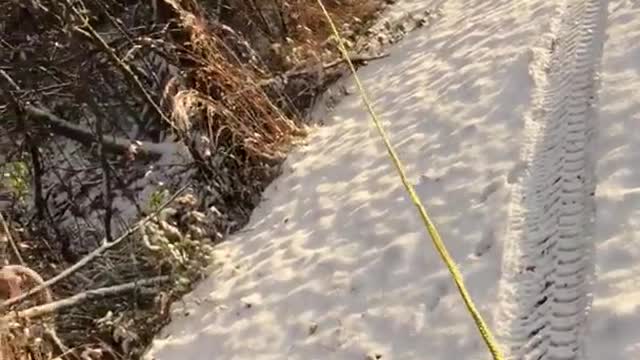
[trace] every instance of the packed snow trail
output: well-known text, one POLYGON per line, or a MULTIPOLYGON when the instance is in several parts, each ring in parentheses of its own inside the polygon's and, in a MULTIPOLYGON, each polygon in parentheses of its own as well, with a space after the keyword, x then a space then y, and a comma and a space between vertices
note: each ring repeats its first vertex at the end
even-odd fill
POLYGON ((500 339, 509 359, 536 360, 584 359, 585 332, 588 328, 587 315, 590 305, 590 290, 593 274, 594 164, 592 153, 597 102, 597 83, 596 74, 601 58, 607 10, 607 0, 569 0, 550 37, 547 62, 544 55, 533 65, 537 77, 538 96, 527 122, 530 138, 523 155, 527 167, 519 187, 514 190, 509 230, 504 252, 498 320, 500 339))

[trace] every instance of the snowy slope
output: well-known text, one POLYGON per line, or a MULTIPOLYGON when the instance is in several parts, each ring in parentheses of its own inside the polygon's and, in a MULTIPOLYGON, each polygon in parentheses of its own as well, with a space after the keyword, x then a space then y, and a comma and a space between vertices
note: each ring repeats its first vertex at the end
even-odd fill
MULTIPOLYGON (((283 168, 285 173, 267 189, 262 205, 254 212, 250 225, 217 249, 221 266, 177 307, 172 321, 150 349, 148 359, 367 359, 465 359, 488 359, 488 355, 446 271, 420 223, 356 94, 345 97, 302 147, 292 153, 283 168)), ((534 110, 541 90, 538 74, 540 57, 550 46, 551 19, 567 17, 567 4, 579 1, 510 0, 475 0, 421 1, 401 0, 396 3, 396 13, 421 10, 434 4, 441 5, 442 17, 428 28, 416 31, 391 50, 391 56, 359 71, 401 157, 465 277, 469 290, 492 328, 509 328, 509 315, 498 325, 492 319, 508 301, 498 297, 500 279, 512 285, 502 273, 503 245, 507 235, 518 193, 512 193, 528 179, 530 160, 521 150, 532 140, 524 119, 534 110)), ((593 359, 632 359, 640 356, 640 333, 631 331, 638 319, 637 301, 621 295, 639 291, 640 247, 631 241, 640 224, 632 216, 640 207, 633 195, 640 177, 633 174, 640 152, 640 142, 632 140, 640 112, 639 77, 640 16, 636 2, 611 1, 612 12, 603 59, 601 112, 597 127, 596 150, 598 190, 596 198, 596 276, 590 352, 593 359)), ((519 256, 507 249, 508 260, 519 256)), ((600 59, 588 62, 596 69, 600 59)), ((588 307, 588 302, 579 301, 579 307, 588 307)), ((517 312, 528 307, 515 306, 517 312)))
POLYGON ((596 177, 597 181, 596 204, 597 211, 596 224, 596 281, 594 289, 594 303, 591 317, 592 327, 590 352, 592 359, 625 360, 640 358, 640 2, 628 0, 610 1, 610 12, 601 73, 600 120, 598 128, 596 177))

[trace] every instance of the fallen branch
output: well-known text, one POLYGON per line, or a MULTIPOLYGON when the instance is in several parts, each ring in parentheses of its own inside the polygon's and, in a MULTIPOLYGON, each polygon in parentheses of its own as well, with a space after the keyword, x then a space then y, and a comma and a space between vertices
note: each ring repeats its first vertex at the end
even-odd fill
MULTIPOLYGON (((26 104, 21 107, 31 119, 40 121, 47 125, 48 129, 55 134, 76 141, 85 146, 90 147, 98 144, 98 140, 94 134, 88 129, 70 122, 57 116, 48 109, 30 104, 26 104)), ((140 141, 133 141, 112 136, 108 137, 105 136, 102 144, 104 151, 109 153, 127 156, 132 154, 132 150, 136 149, 134 154, 154 160, 158 160, 163 155, 163 151, 155 143, 140 141)), ((16 91, 22 91, 15 81, 4 71, 0 69, 0 74, 11 87, 16 91)))
POLYGON ((0 304, 0 312, 32 296, 45 289, 49 288, 63 279, 73 274, 85 266, 106 251, 120 243, 156 216, 167 206, 177 198, 189 185, 185 185, 176 192, 164 203, 155 211, 132 226, 123 234, 112 242, 109 242, 104 239, 102 245, 87 255, 75 264, 41 284, 31 289, 27 292, 19 296, 7 300, 0 304))
MULTIPOLYGON (((97 144, 97 139, 91 131, 81 126, 76 125, 61 118, 46 109, 27 104, 23 108, 30 118, 44 122, 53 133, 70 139, 78 142, 85 146, 89 147, 97 144)), ((115 154, 122 155, 129 155, 135 147, 136 154, 155 160, 159 159, 163 154, 154 143, 138 141, 131 141, 127 139, 112 137, 104 137, 103 146, 104 151, 115 154)))
POLYGON ((99 299, 135 290, 142 287, 147 287, 167 282, 170 280, 170 276, 160 276, 149 279, 141 280, 113 286, 96 289, 88 290, 64 299, 37 306, 32 307, 25 310, 13 312, 0 318, 0 323, 18 319, 31 319, 55 313, 67 308, 73 307, 82 302, 86 301, 99 299))

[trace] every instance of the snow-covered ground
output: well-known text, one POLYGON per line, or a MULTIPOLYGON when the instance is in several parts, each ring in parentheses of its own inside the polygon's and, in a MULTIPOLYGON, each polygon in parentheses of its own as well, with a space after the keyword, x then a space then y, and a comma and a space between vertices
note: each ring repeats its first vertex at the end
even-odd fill
MULTIPOLYGON (((585 19, 605 19, 607 1, 487 0, 399 1, 394 5, 396 14, 439 7, 442 16, 427 28, 417 30, 391 49, 391 56, 360 70, 361 76, 418 191, 462 271, 473 298, 493 329, 509 329, 529 329, 523 339, 509 338, 510 345, 537 359, 580 359, 581 344, 587 343, 587 358, 617 360, 640 358, 640 245, 633 238, 640 230, 640 172, 640 145, 636 133, 640 119, 640 3, 628 0, 610 0, 607 29, 585 19), (563 177, 574 172, 569 156, 576 153, 591 162, 578 170, 588 178, 595 165, 595 231, 588 226, 589 212, 581 213, 585 235, 579 249, 578 290, 570 308, 578 320, 566 329, 556 323, 557 311, 570 311, 559 304, 567 291, 560 282, 569 260, 562 208, 556 213, 535 201, 522 202, 520 195, 540 185, 553 196, 544 183, 557 164, 563 177), (535 220, 538 212, 559 224, 558 245, 540 259, 520 248, 536 237, 529 230, 517 232, 518 208, 535 220), (507 298, 505 293, 524 294, 550 278, 553 284, 542 304, 533 298, 507 298), (600 101, 593 112, 576 111, 593 103, 588 92, 599 84, 593 73, 602 61, 600 101), (552 109, 568 109, 568 122, 553 126, 564 117, 537 112, 543 97, 552 109), (535 325, 518 322, 528 308, 537 314, 535 325), (515 276, 517 264, 532 264, 531 276, 515 276), (594 293, 589 323, 580 322, 590 305, 588 293, 594 293), (581 43, 592 51, 593 58, 584 58, 581 43), (526 279, 531 288, 508 279, 526 279), (591 153, 590 130, 596 130, 591 153), (553 151, 554 140, 565 155, 553 151), (562 30, 562 20, 575 21, 562 30), (576 130, 588 140, 575 140, 576 130), (593 285, 588 284, 594 268, 596 277, 593 285), (524 151, 532 141, 533 155, 524 151), (536 335, 542 343, 529 346, 536 335), (587 255, 595 244, 595 258, 587 255), (598 55, 604 39, 604 53, 598 55)), ((488 354, 442 262, 437 255, 399 181, 356 93, 343 99, 302 147, 293 152, 284 166, 284 174, 270 186, 247 228, 217 248, 220 267, 175 309, 174 320, 155 341, 147 356, 156 359, 348 359, 488 359, 488 354)), ((589 181, 562 184, 579 186, 588 198, 589 181)))
POLYGON ((592 359, 603 359, 616 360, 640 358, 640 49, 640 2, 631 0, 610 1, 609 21, 602 60, 600 106, 600 117, 597 130, 597 154, 596 174, 597 178, 596 205, 596 280, 594 290, 594 304, 591 317, 592 331, 589 350, 592 359))

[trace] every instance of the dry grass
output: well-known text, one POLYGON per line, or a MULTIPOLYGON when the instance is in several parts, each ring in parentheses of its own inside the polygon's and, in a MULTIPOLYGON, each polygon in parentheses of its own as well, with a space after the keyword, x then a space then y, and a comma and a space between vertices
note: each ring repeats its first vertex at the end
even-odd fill
POLYGON ((173 96, 173 107, 172 118, 176 126, 183 132, 207 134, 210 151, 214 153, 222 149, 238 149, 245 152, 249 157, 273 159, 283 158, 294 138, 304 135, 304 131, 282 113, 278 107, 274 105, 259 84, 264 75, 260 68, 249 63, 242 62, 235 51, 229 48, 223 37, 233 30, 208 23, 206 16, 195 1, 171 1, 172 5, 179 15, 180 25, 186 36, 190 60, 196 65, 188 70, 184 78, 185 86, 173 96))
MULTIPOLYGON (((228 3, 233 12, 222 17, 232 26, 208 22, 206 13, 196 0, 165 0, 178 16, 191 62, 196 65, 188 70, 180 90, 175 91, 178 80, 169 81, 167 88, 172 100, 172 121, 183 132, 206 134, 208 153, 214 154, 220 151, 242 157, 246 155, 253 158, 270 159, 283 159, 291 144, 306 132, 287 116, 306 109, 298 109, 293 98, 304 94, 277 94, 277 106, 260 84, 269 79, 271 73, 311 67, 316 64, 329 61, 338 57, 329 28, 318 4, 310 0, 233 0, 228 3), (232 29, 242 29, 242 34, 232 29)), ((365 28, 381 7, 379 0, 327 0, 326 5, 347 38, 354 38, 365 28)))

